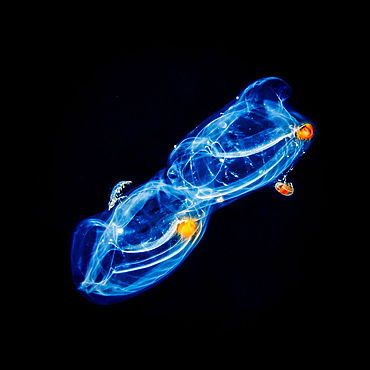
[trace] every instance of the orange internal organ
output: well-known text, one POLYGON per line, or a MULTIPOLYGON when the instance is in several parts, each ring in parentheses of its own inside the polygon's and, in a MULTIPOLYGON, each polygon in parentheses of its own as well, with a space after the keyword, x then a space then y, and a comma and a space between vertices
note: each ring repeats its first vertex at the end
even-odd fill
POLYGON ((293 194, 294 190, 292 183, 281 182, 277 182, 275 185, 275 189, 281 194, 285 196, 289 196, 293 194))
POLYGON ((196 231, 197 227, 196 223, 192 220, 184 220, 186 221, 182 221, 177 227, 177 230, 180 235, 186 238, 191 238, 189 237, 193 236, 196 231))
POLYGON ((307 123, 303 125, 297 130, 296 135, 299 140, 309 140, 313 137, 314 133, 314 129, 312 125, 308 123, 307 123))

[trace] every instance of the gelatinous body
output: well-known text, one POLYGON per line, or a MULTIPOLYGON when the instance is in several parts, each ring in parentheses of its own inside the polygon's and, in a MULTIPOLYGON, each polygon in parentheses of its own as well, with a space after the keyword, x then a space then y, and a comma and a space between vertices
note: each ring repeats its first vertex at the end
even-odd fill
POLYGON ((206 228, 209 216, 213 211, 228 204, 236 199, 262 187, 276 183, 275 187, 282 195, 292 195, 293 186, 285 181, 286 175, 311 143, 316 131, 312 122, 289 107, 285 101, 290 95, 290 86, 280 79, 272 77, 259 80, 246 88, 232 102, 207 119, 178 143, 170 155, 166 168, 160 171, 148 182, 123 195, 123 187, 131 182, 121 182, 113 189, 108 209, 100 215, 82 221, 77 227, 74 234, 71 257, 73 276, 77 288, 94 302, 104 304, 119 302, 141 292, 157 283, 178 267, 200 240, 206 228))

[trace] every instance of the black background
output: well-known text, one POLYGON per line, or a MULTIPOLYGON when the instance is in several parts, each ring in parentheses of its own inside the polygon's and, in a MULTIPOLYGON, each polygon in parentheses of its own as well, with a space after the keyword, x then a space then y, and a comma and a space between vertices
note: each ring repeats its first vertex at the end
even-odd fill
POLYGON ((33 130, 41 139, 34 149, 35 161, 42 165, 35 169, 35 183, 39 190, 36 215, 39 225, 45 225, 46 234, 40 255, 47 256, 41 273, 43 284, 40 308, 51 331, 61 333, 67 330, 76 341, 85 340, 97 330, 104 332, 107 337, 115 333, 122 333, 120 344, 162 334, 171 338, 186 337, 189 333, 195 338, 242 338, 247 341, 272 339, 278 343, 282 332, 292 343, 314 337, 319 346, 325 347, 324 338, 337 330, 333 317, 334 279, 330 266, 337 251, 330 241, 334 232, 330 223, 332 215, 332 124, 328 107, 333 102, 335 71, 331 68, 337 52, 333 45, 323 53, 324 42, 309 30, 299 34, 299 39, 283 42, 279 39, 250 43, 230 42, 206 37, 196 42, 177 42, 155 38, 137 40, 118 34, 112 41, 107 34, 84 32, 72 36, 57 32, 39 62, 44 78, 40 102, 46 122, 41 121, 33 130), (287 178, 294 183, 295 191, 293 197, 282 197, 272 188, 264 188, 237 201, 213 214, 204 237, 180 268, 158 285, 127 301, 111 306, 99 306, 88 301, 77 292, 72 281, 69 258, 72 234, 78 222, 105 209, 113 186, 120 180, 132 180, 134 187, 142 184, 163 167, 175 143, 209 116, 233 99, 244 87, 260 77, 279 76, 292 86, 293 94, 289 101, 296 109, 314 121, 318 129, 317 139, 287 178))

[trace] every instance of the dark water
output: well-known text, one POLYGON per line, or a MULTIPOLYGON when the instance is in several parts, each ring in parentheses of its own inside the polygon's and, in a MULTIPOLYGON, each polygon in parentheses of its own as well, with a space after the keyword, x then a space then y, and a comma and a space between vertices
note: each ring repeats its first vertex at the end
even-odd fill
POLYGON ((320 87, 324 82, 319 63, 313 55, 293 60, 273 58, 225 47, 172 47, 151 43, 139 48, 113 48, 102 43, 96 48, 91 41, 87 46, 76 43, 53 49, 48 67, 50 78, 43 93, 43 99, 50 121, 46 129, 49 137, 38 154, 42 169, 36 172, 36 183, 42 185, 37 212, 39 225, 47 226, 44 253, 52 262, 43 270, 46 274, 40 293, 43 297, 42 312, 63 312, 63 325, 57 319, 50 326, 86 333, 95 328, 104 328, 106 333, 125 332, 131 338, 141 336, 143 332, 157 332, 175 336, 181 333, 204 335, 237 335, 243 333, 248 338, 270 336, 277 338, 282 331, 298 337, 306 332, 314 333, 330 320, 330 310, 332 278, 328 266, 335 248, 330 242, 332 234, 331 215, 331 153, 326 94, 320 87), (315 122, 319 131, 314 143, 288 176, 295 189, 293 197, 282 197, 272 188, 265 188, 235 202, 213 214, 204 237, 180 268, 160 284, 132 299, 112 306, 99 306, 89 302, 76 291, 72 281, 69 260, 72 233, 78 221, 105 210, 112 187, 120 180, 131 180, 136 186, 146 181, 164 166, 175 143, 209 116, 234 98, 243 87, 260 77, 279 76, 292 86, 293 95, 289 100, 295 108, 315 122))

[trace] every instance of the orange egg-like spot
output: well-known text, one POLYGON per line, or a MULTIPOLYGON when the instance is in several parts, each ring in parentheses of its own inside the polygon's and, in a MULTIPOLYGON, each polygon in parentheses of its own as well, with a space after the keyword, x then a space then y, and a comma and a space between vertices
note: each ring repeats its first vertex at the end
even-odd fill
POLYGON ((182 222, 177 226, 177 230, 180 235, 186 238, 188 238, 194 235, 195 232, 197 227, 195 222, 191 220, 186 220, 182 222))
POLYGON ((299 140, 309 140, 313 137, 314 133, 314 129, 312 125, 308 123, 307 123, 303 125, 297 130, 296 135, 299 140))
POLYGON ((289 196, 293 194, 294 190, 292 183, 281 182, 277 182, 275 185, 275 189, 281 194, 285 196, 289 196))

